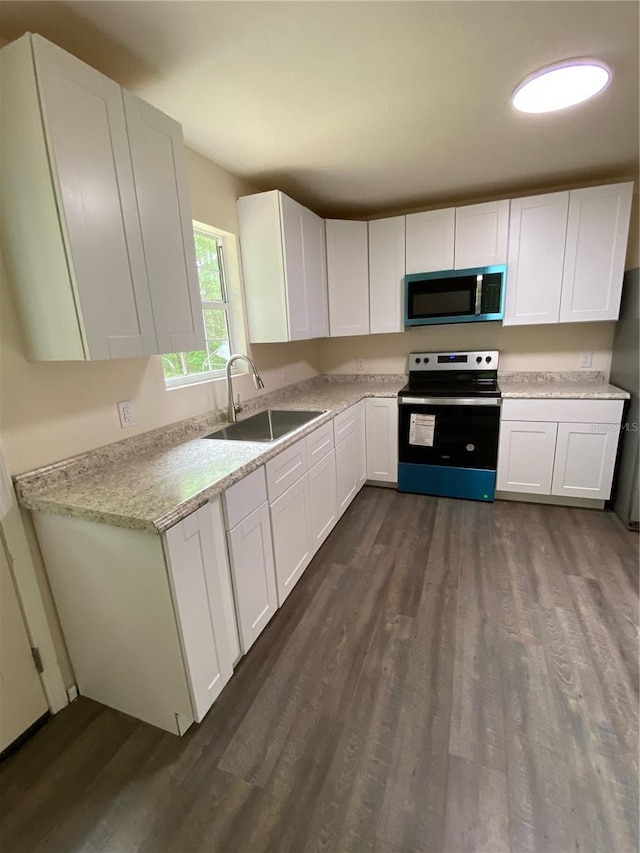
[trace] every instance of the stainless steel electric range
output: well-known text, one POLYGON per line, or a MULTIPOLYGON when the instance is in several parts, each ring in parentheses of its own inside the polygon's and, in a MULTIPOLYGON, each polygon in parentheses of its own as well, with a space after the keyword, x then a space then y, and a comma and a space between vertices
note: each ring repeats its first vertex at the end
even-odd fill
POLYGON ((399 392, 399 448, 398 489, 403 492, 493 501, 495 493, 501 396, 497 380, 499 353, 495 351, 471 352, 430 352, 412 353, 409 358, 409 382, 399 392))

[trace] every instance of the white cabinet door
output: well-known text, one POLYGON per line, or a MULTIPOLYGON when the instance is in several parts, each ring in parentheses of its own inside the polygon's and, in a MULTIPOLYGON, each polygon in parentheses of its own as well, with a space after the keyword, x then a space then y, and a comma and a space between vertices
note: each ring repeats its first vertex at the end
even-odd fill
POLYGON ((509 218, 509 199, 456 208, 455 213, 455 250, 454 269, 466 269, 507 263, 507 253, 509 218))
POLYGON ((133 176, 120 86, 75 58, 38 36, 32 36, 43 121, 51 167, 51 176, 55 184, 62 234, 66 247, 70 278, 78 303, 78 320, 82 327, 86 358, 97 359, 138 356, 155 351, 155 337, 148 321, 151 313, 133 176), (143 323, 139 321, 136 303, 140 306, 143 323))
POLYGON ((366 481, 367 477, 366 438, 365 407, 365 401, 361 400, 353 407, 356 412, 356 429, 355 433, 356 443, 356 481, 357 487, 356 491, 359 491, 366 481))
POLYGON ((556 452, 551 493, 557 495, 607 500, 610 495, 620 428, 619 424, 598 424, 560 423, 558 427, 556 452))
POLYGON ((282 193, 279 192, 281 219, 283 254, 287 297, 289 340, 307 339, 311 337, 309 310, 305 281, 305 264, 303 248, 303 206, 282 193))
POLYGON ((170 580, 173 592, 186 670, 189 682, 195 720, 200 722, 232 675, 234 661, 238 655, 237 629, 234 621, 229 625, 229 619, 233 617, 233 605, 219 498, 169 529, 165 535, 165 548, 170 580))
POLYGON ((311 541, 311 515, 308 477, 306 473, 283 493, 270 507, 278 598, 279 607, 281 606, 299 579, 312 558, 311 541))
POLYGON ((382 482, 398 483, 398 407, 397 398, 366 398, 366 435, 367 479, 382 482))
POLYGON ((406 218, 406 274, 449 270, 453 269, 454 260, 455 208, 408 214, 406 218))
POLYGON ((335 446, 336 477, 337 499, 338 517, 341 517, 357 493, 359 474, 357 434, 355 430, 335 446))
POLYGON ((324 220, 308 209, 302 207, 302 221, 304 276, 309 317, 310 331, 310 338, 320 338, 329 336, 329 325, 327 279, 325 229, 324 220))
POLYGON ((403 283, 405 272, 405 216, 398 216, 384 219, 369 221, 368 226, 370 318, 370 333, 392 333, 404 331, 403 312, 403 283))
POLYGON ((614 320, 618 319, 629 226, 633 186, 632 182, 609 186, 595 187, 571 191, 570 198, 560 317, 560 322, 575 322, 605 320, 614 320))
POLYGON ((548 495, 551 491, 557 429, 557 423, 502 421, 500 427, 499 448, 497 470, 497 490, 548 495))
POLYGON ((311 546, 312 556, 316 553, 335 525, 338 519, 336 481, 336 473, 335 450, 333 450, 309 470, 310 512, 311 538, 311 546))
POLYGON ((559 319, 569 200, 569 191, 512 200, 509 229, 509 241, 504 325, 523 325, 557 323, 559 319))
POLYGON ((268 504, 265 502, 235 527, 227 534, 232 571, 242 651, 246 653, 277 610, 277 595, 268 504))
POLYGON ((329 301, 330 337, 342 336, 364 335, 369 333, 368 235, 367 222, 340 220, 326 220, 327 270, 329 301))
POLYGON ((197 268, 181 125, 163 113, 125 90, 123 98, 133 169, 146 268, 158 346, 153 352, 168 353, 201 350, 206 345, 197 268))

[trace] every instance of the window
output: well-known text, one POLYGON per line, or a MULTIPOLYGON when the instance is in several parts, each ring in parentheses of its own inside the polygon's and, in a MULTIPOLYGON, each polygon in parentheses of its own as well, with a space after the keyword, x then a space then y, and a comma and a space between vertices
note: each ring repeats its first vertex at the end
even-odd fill
POLYGON ((196 256, 204 320, 206 343, 206 350, 181 353, 166 354, 162 356, 164 374, 168 386, 181 385, 213 378, 222 372, 231 353, 230 315, 228 299, 229 291, 225 274, 223 238, 215 232, 198 225, 194 230, 196 256))

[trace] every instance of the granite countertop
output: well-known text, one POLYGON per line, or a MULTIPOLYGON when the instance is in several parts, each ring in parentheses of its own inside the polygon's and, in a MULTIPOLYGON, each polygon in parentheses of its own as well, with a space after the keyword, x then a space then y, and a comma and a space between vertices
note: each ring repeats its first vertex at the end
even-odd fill
POLYGON ((253 400, 245 407, 244 417, 269 407, 296 410, 325 410, 325 414, 273 443, 201 439, 225 424, 217 419, 205 419, 195 437, 155 450, 149 448, 148 434, 128 440, 132 451, 124 453, 121 442, 45 468, 14 477, 20 504, 27 509, 65 515, 153 533, 162 533, 270 459, 353 404, 366 397, 394 397, 407 379, 403 377, 364 377, 359 381, 313 381, 299 385, 293 395, 290 388, 253 400), (145 451, 135 453, 136 444, 145 451))
MULTIPOLYGON (((217 412, 147 433, 14 477, 19 503, 27 509, 71 516, 152 533, 162 533, 251 472, 353 404, 366 397, 394 397, 407 379, 402 376, 363 376, 354 377, 319 377, 249 401, 240 420, 266 408, 279 408, 295 410, 323 410, 325 414, 273 443, 201 439, 225 424, 222 413, 217 412)), ((626 399, 630 395, 626 391, 604 382, 603 374, 594 371, 576 373, 534 374, 506 373, 498 376, 503 398, 540 399, 626 399)))
POLYGON ((570 373, 507 373, 499 374, 498 380, 502 398, 537 399, 581 399, 585 400, 598 399, 621 400, 628 399, 630 395, 627 391, 605 382, 603 374, 597 371, 583 371, 570 373))

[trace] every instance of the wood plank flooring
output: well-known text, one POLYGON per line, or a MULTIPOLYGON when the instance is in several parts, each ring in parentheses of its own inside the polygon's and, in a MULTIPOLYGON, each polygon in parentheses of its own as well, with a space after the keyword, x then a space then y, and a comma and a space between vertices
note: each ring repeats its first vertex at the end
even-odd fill
POLYGON ((416 496, 368 487, 360 493, 284 605, 248 655, 206 719, 180 739, 83 698, 69 706, 0 766, 0 849, 4 851, 115 851, 249 853, 404 853, 528 851, 618 853, 638 850, 638 539, 612 513, 505 502, 486 504, 416 496))

